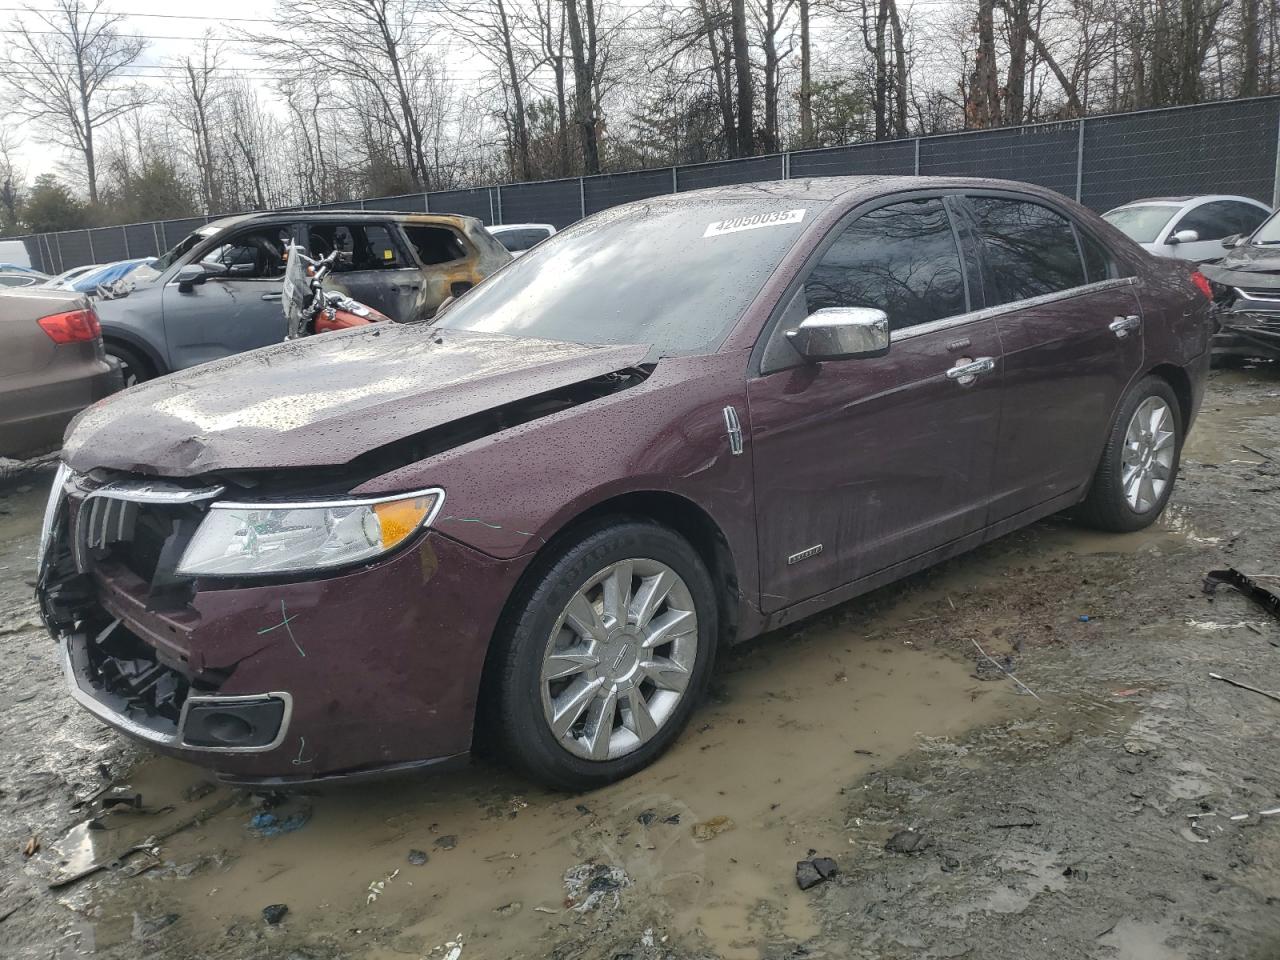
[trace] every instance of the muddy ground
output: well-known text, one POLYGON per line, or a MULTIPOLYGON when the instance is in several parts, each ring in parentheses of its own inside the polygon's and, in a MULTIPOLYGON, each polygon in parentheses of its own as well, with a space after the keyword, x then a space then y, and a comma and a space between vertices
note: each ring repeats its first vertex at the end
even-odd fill
POLYGON ((12 490, 0 498, 0 957, 331 958, 900 958, 1280 958, 1280 816, 1261 815, 1280 806, 1280 703, 1209 678, 1211 672, 1280 691, 1280 624, 1235 592, 1202 593, 1203 573, 1226 566, 1280 578, 1280 370, 1261 368, 1215 375, 1167 516, 1152 530, 1129 536, 1096 535, 1055 519, 724 656, 711 697, 673 750, 650 770, 610 788, 576 798, 539 791, 488 762, 433 781, 367 786, 279 803, 210 785, 199 770, 130 747, 73 706, 36 617, 29 586, 44 489, 12 490), (796 863, 812 853, 835 859, 840 873, 805 892, 796 887, 796 863), (82 802, 111 785, 141 793, 142 810, 82 802), (141 845, 116 866, 54 891, 47 884, 141 845), (1028 695, 980 657, 974 644, 1014 668, 1028 695), (289 907, 276 925, 265 922, 264 907, 289 907))

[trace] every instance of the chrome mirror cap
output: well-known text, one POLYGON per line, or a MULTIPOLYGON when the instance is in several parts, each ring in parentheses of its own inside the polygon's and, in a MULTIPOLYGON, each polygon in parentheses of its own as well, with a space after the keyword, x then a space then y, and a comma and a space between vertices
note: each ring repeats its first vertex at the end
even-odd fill
POLYGON ((789 341, 802 356, 811 361, 882 357, 888 353, 890 342, 889 322, 886 313, 879 309, 860 307, 842 308, 823 308, 806 317, 796 329, 788 331, 786 335, 789 341))

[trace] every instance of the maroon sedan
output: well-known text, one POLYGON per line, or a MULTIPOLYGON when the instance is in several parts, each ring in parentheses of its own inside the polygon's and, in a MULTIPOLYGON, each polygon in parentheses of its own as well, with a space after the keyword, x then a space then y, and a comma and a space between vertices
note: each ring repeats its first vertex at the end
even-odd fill
POLYGON ((1208 362, 1208 286, 1188 265, 1152 258, 1092 213, 1046 189, 980 179, 846 178, 746 185, 641 201, 603 212, 554 237, 472 290, 429 324, 377 326, 258 350, 156 380, 88 410, 71 429, 48 509, 38 593, 76 699, 120 731, 237 781, 288 784, 437 766, 466 755, 481 724, 504 756, 541 781, 576 790, 636 772, 672 744, 706 686, 718 648, 824 609, 1068 507, 1103 530, 1138 530, 1159 516, 1172 491, 1182 441, 1200 403, 1208 362))

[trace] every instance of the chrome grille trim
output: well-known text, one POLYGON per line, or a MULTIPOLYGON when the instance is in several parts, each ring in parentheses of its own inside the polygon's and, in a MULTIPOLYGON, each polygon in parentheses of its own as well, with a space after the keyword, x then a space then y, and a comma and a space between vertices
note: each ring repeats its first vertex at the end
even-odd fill
POLYGON ((78 571, 84 573, 91 568, 91 550, 107 548, 111 543, 131 540, 140 505, 182 505, 214 500, 225 492, 225 487, 216 484, 192 488, 161 480, 121 480, 109 483, 85 494, 76 513, 74 534, 71 539, 73 560, 78 571))

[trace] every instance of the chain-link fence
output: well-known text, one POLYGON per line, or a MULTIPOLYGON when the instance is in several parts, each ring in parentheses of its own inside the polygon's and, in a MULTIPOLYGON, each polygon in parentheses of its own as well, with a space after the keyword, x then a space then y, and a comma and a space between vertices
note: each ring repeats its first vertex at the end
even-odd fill
MULTIPOLYGON (((577 178, 394 196, 325 204, 302 209, 361 209, 464 214, 489 224, 539 222, 562 228, 587 215, 624 202, 710 186, 816 176, 870 174, 983 176, 1025 181, 1052 188, 1099 211, 1145 196, 1215 193, 1240 194, 1280 207, 1280 96, 1091 117, 1084 119, 792 152, 767 156, 577 178)), ((85 264, 157 255, 212 218, 193 218, 27 236, 23 238, 33 266, 53 274, 85 264)))

